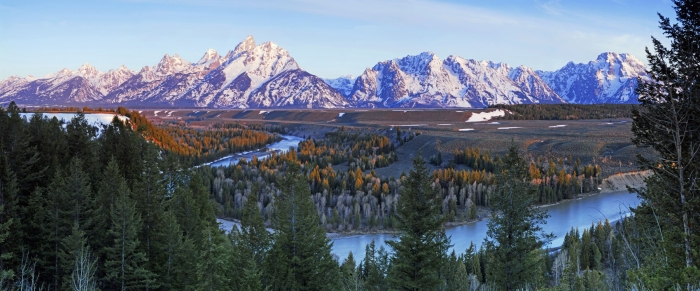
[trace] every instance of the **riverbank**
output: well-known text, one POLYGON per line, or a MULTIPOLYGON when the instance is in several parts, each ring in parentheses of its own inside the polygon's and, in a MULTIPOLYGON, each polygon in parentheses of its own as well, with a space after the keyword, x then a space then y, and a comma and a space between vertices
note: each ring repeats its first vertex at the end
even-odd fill
MULTIPOLYGON (((627 186, 634 188, 645 187, 644 179, 651 175, 651 171, 637 171, 613 174, 603 180, 598 191, 579 194, 574 198, 560 201, 556 203, 541 205, 537 207, 548 207, 561 204, 569 201, 597 195, 625 191, 627 191, 627 186)), ((445 223, 445 228, 448 229, 471 224, 490 218, 490 208, 486 207, 478 207, 477 219, 473 220, 449 222, 445 223)), ((328 232, 329 237, 347 237, 360 235, 379 234, 398 234, 398 230, 381 230, 363 231, 355 230, 347 232, 328 232)))
POLYGON ((644 180, 652 174, 650 170, 644 171, 639 171, 620 173, 614 174, 604 179, 601 185, 601 193, 607 193, 614 192, 623 191, 627 190, 627 186, 634 188, 640 188, 645 186, 644 180))
MULTIPOLYGON (((563 203, 596 195, 626 191, 628 186, 635 188, 643 187, 645 178, 652 174, 650 171, 634 171, 636 172, 619 173, 611 175, 603 180, 599 191, 579 194, 574 199, 563 200, 553 204, 541 205, 538 207, 548 207, 558 205, 563 203)), ((400 232, 396 230, 377 229, 373 230, 356 230, 344 232, 327 232, 327 237, 332 239, 366 235, 394 235, 400 232)), ((462 226, 478 223, 490 217, 490 209, 487 207, 478 207, 478 219, 466 221, 447 222, 444 228, 450 229, 462 226)), ((217 219, 222 225, 223 230, 230 231, 233 225, 239 225, 239 221, 231 218, 221 218, 217 219)), ((268 228, 268 231, 273 232, 273 229, 268 228)))

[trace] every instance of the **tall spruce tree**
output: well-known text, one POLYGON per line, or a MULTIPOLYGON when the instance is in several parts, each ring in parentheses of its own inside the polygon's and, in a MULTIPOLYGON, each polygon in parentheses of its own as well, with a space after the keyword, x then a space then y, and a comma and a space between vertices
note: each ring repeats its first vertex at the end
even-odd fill
POLYGON ((105 270, 108 288, 115 290, 123 290, 135 288, 145 289, 146 287, 154 285, 152 273, 145 269, 146 259, 145 255, 139 247, 138 232, 141 228, 141 220, 137 213, 135 203, 131 198, 131 194, 125 182, 122 181, 119 186, 118 193, 110 213, 112 223, 107 233, 112 238, 113 244, 105 249, 106 253, 105 270))
POLYGON ((431 186, 430 173, 420 153, 413 160, 413 168, 409 173, 405 184, 406 188, 399 199, 396 213, 397 229, 399 231, 398 240, 387 242, 393 250, 389 279, 393 287, 399 290, 436 290, 441 283, 439 272, 442 264, 447 256, 445 252, 449 245, 449 239, 445 235, 443 224, 445 219, 441 214, 441 202, 439 188, 431 186))
POLYGON ((543 233, 541 225, 546 223, 547 213, 545 209, 536 207, 536 189, 530 182, 525 161, 519 154, 517 147, 513 142, 503 160, 502 165, 495 175, 495 182, 496 188, 489 200, 492 211, 491 218, 488 222, 487 236, 485 240, 486 249, 490 255, 490 259, 487 265, 487 279, 490 285, 494 285, 500 289, 509 291, 528 287, 536 287, 541 281, 541 271, 544 261, 539 250, 552 239, 552 235, 543 233))
MULTIPOLYGON (((215 291, 238 290, 232 288, 231 281, 232 245, 223 232, 217 227, 210 226, 202 231, 203 242, 199 247, 199 256, 196 270, 197 280, 197 290, 210 291, 215 291)), ((240 276, 244 274, 238 273, 240 276)))
POLYGON ((331 243, 320 225, 318 213, 311 197, 309 186, 298 164, 294 163, 289 166, 286 174, 280 184, 281 193, 275 201, 275 208, 273 216, 273 227, 275 231, 273 238, 273 243, 265 264, 267 281, 272 290, 332 290, 339 287, 338 265, 331 255, 331 243))
POLYGON ((676 16, 675 22, 659 14, 661 30, 670 41, 670 47, 666 47, 660 40, 652 37, 654 51, 646 50, 649 64, 648 71, 652 81, 640 83, 636 89, 641 105, 640 110, 633 110, 632 131, 634 135, 633 142, 640 147, 651 147, 658 154, 652 158, 638 157, 643 169, 651 170, 653 175, 646 180, 647 188, 636 190, 643 202, 635 211, 635 216, 639 222, 648 224, 651 229, 660 229, 652 240, 662 241, 663 249, 654 251, 666 254, 661 260, 665 262, 661 269, 654 267, 650 275, 657 278, 648 281, 680 282, 697 280, 700 276, 697 247, 700 243, 700 218, 697 214, 700 209, 700 5, 697 1, 673 0, 676 16))
POLYGON ((7 163, 4 153, 0 152, 0 227, 7 233, 14 233, 13 237, 8 235, 0 241, 0 270, 5 266, 12 266, 13 253, 17 253, 22 238, 18 235, 20 214, 19 213, 17 179, 7 163))
MULTIPOLYGON (((256 276, 261 275, 263 264, 271 245, 270 234, 265 227, 262 214, 258 205, 258 197, 259 187, 254 183, 243 207, 240 230, 232 233, 235 234, 232 240, 234 247, 233 265, 234 273, 243 274, 247 276, 256 276)), ((238 278, 234 278, 235 285, 239 288, 245 288, 245 285, 250 283, 250 281, 255 279, 242 276, 238 278)))

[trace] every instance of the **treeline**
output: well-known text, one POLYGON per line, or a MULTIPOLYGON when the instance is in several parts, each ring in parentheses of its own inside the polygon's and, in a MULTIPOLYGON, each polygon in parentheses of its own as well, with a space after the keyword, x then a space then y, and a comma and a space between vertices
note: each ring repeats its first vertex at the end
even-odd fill
POLYGON ((196 129, 179 125, 163 125, 158 127, 166 134, 171 137, 178 147, 163 147, 164 149, 181 157, 181 160, 187 164, 196 165, 212 161, 233 154, 254 150, 261 149, 268 145, 283 139, 277 133, 283 133, 285 130, 278 126, 254 125, 245 125, 238 123, 217 124, 205 129, 196 129))
POLYGON ((385 167, 398 160, 397 156, 394 152, 395 148, 395 144, 391 142, 387 136, 375 134, 368 134, 360 132, 347 130, 340 128, 342 130, 326 133, 322 139, 308 139, 300 143, 298 147, 298 158, 303 164, 312 163, 316 165, 338 165, 344 163, 348 163, 352 168, 357 167, 364 171, 385 167))
MULTIPOLYGON (((537 185, 538 193, 538 204, 549 204, 572 198, 579 194, 597 191, 598 186, 602 181, 600 165, 582 165, 580 159, 574 160, 572 155, 566 158, 547 158, 540 156, 528 158, 528 177, 532 184, 537 185)), ((463 150, 455 150, 453 159, 445 170, 436 170, 436 177, 445 188, 450 181, 462 188, 465 183, 477 183, 487 187, 491 185, 491 180, 485 179, 473 180, 467 170, 455 170, 453 165, 464 165, 475 171, 481 171, 485 173, 493 173, 497 169, 502 166, 503 161, 501 156, 494 156, 489 152, 483 152, 478 148, 467 147, 463 150)), ((484 201, 485 197, 479 197, 477 201, 484 201)), ((488 205, 483 202, 478 205, 488 205)))
MULTIPOLYGON (((387 137, 361 135, 342 131, 328 133, 324 139, 302 141, 296 151, 280 154, 275 154, 264 160, 254 159, 250 161, 242 159, 236 166, 216 168, 204 167, 197 170, 204 179, 219 206, 217 214, 223 217, 239 219, 244 202, 256 183, 259 187, 260 204, 265 222, 271 224, 273 196, 279 195, 278 181, 288 170, 285 165, 292 163, 303 164, 301 171, 311 190, 320 220, 327 231, 351 231, 394 230, 395 224, 396 204, 404 189, 406 176, 394 177, 380 177, 372 170, 381 166, 383 148, 389 151, 385 156, 392 157, 389 161, 395 161, 392 144, 387 144, 387 137), (344 162, 350 165, 346 171, 338 170, 332 166, 344 162)), ((438 169, 431 174, 431 181, 440 188, 441 202, 441 213, 451 222, 477 220, 477 206, 488 207, 490 198, 495 190, 493 176, 496 169, 503 166, 502 157, 480 152, 478 149, 468 148, 455 153, 456 161, 474 169, 460 170, 453 168, 438 169)), ((597 191, 601 178, 601 168, 596 165, 581 165, 580 160, 572 161, 572 157, 565 159, 544 159, 540 157, 527 162, 528 181, 536 188, 537 204, 549 204, 572 198, 579 194, 597 191)))
POLYGON ((179 125, 155 125, 137 111, 130 111, 120 105, 115 113, 128 117, 135 130, 165 150, 178 156, 182 163, 191 166, 213 161, 228 155, 261 148, 268 144, 281 140, 280 136, 275 133, 284 133, 284 129, 278 126, 256 125, 244 125, 239 123, 215 124, 210 128, 204 129, 194 129, 179 125))
MULTIPOLYGON (((68 106, 70 107, 41 107, 31 108, 31 112, 67 112, 74 113, 79 111, 85 113, 114 113, 117 111, 113 108, 105 108, 101 107, 95 108, 91 108, 87 106, 82 107, 74 107, 68 106)), ((26 108, 22 108, 22 112, 26 112, 26 108)))
POLYGON ((506 111, 505 116, 492 118, 495 120, 573 120, 596 119, 632 118, 632 109, 636 108, 636 105, 622 104, 523 104, 511 105, 498 104, 490 106, 490 108, 502 109, 506 111))

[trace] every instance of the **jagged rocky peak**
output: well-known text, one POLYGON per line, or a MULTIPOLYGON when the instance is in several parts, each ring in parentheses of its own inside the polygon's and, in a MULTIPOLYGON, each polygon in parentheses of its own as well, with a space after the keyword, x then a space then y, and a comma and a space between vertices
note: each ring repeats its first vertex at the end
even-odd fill
POLYGON ((67 77, 72 76, 73 72, 70 70, 66 68, 64 68, 55 74, 55 77, 59 78, 62 77, 67 77))
MULTIPOLYGON (((121 65, 116 71, 121 72, 125 72, 134 73, 124 65, 121 65)), ((111 69, 110 71, 112 71, 111 69)))
POLYGON ((82 76, 87 78, 94 77, 100 74, 100 73, 95 67, 88 63, 84 63, 77 71, 78 75, 82 76))
POLYGON ((178 73, 186 69, 190 64, 182 59, 178 54, 175 54, 171 57, 170 55, 166 54, 156 66, 155 69, 156 72, 162 74, 167 74, 178 73))
POLYGON ((403 58, 394 60, 397 64, 400 69, 406 73, 411 74, 418 74, 427 70, 432 69, 439 68, 442 62, 438 56, 432 52, 424 52, 414 56, 409 55, 403 58))
POLYGON ((212 63, 217 61, 221 58, 220 57, 216 50, 210 48, 210 49, 207 50, 203 56, 197 63, 198 66, 203 66, 201 65, 207 66, 212 63))
POLYGON ((642 62, 632 55, 625 53, 620 54, 613 52, 606 52, 599 55, 596 60, 591 62, 590 64, 598 67, 598 69, 609 75, 613 76, 626 77, 642 75, 646 75, 645 66, 642 62))
POLYGON ((255 40, 252 35, 248 35, 241 43, 239 43, 233 51, 231 55, 231 57, 243 52, 253 50, 256 46, 255 40))

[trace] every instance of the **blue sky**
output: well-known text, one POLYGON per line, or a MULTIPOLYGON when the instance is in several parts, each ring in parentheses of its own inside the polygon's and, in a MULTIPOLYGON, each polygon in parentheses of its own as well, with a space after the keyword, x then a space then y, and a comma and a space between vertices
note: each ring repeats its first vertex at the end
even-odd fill
POLYGON ((243 1, 221 0, 181 0, 123 1, 101 0, 82 1, 0 0, 0 81, 12 75, 39 77, 66 68, 74 70, 87 61, 103 72, 124 65, 135 71, 146 65, 153 66, 166 54, 178 54, 187 61, 196 62, 208 48, 215 48, 222 56, 248 35, 253 35, 258 43, 272 41, 285 48, 305 70, 325 78, 361 74, 364 69, 384 60, 431 51, 443 59, 452 54, 471 59, 504 62, 514 66, 523 65, 542 70, 557 70, 569 61, 588 62, 604 51, 631 53, 645 62, 644 46, 651 46, 650 36, 663 37, 658 27, 657 11, 668 17, 675 17, 670 0, 408 0, 263 0, 243 1))

